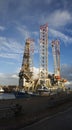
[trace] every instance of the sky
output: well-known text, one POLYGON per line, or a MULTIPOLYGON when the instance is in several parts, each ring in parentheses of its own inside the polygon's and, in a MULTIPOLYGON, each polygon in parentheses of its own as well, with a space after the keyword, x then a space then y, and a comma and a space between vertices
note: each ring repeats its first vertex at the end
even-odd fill
POLYGON ((72 80, 72 4, 71 0, 0 0, 0 84, 3 85, 18 85, 18 74, 20 70, 22 62, 22 60, 24 49, 25 42, 28 37, 32 37, 30 38, 34 39, 34 48, 35 46, 34 55, 34 69, 35 73, 37 71, 38 73, 39 61, 39 33, 40 25, 42 25, 46 23, 48 23, 48 71, 52 73, 54 72, 53 60, 51 44, 52 40, 58 39, 60 42, 60 54, 61 72, 61 76, 62 76, 67 79, 71 82, 72 80))

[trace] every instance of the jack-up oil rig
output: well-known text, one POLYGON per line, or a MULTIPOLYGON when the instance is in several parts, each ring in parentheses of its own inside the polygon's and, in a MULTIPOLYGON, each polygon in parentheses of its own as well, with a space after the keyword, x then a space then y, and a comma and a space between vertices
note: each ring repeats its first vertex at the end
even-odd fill
POLYGON ((21 89, 24 88, 24 90, 29 91, 36 91, 41 88, 46 88, 50 89, 59 88, 61 87, 63 90, 64 86, 63 81, 61 77, 60 76, 60 44, 58 40, 56 40, 52 41, 52 50, 54 62, 54 74, 48 74, 48 24, 44 24, 46 25, 41 25, 40 28, 40 36, 39 53, 40 55, 39 62, 40 60, 39 65, 39 75, 38 79, 33 79, 33 64, 34 48, 34 40, 30 38, 27 39, 25 44, 23 58, 21 69, 19 73, 19 86, 21 89))

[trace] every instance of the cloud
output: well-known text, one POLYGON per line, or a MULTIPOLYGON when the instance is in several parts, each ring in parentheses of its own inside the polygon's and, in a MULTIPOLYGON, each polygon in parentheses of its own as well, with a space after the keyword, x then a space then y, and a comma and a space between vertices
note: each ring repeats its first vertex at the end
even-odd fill
POLYGON ((1 14, 5 14, 6 13, 8 8, 9 0, 4 1, 6 0, 0 0, 0 12, 1 14))
POLYGON ((0 57, 4 58, 17 59, 18 59, 18 54, 6 53, 2 53, 1 52, 0 57))
POLYGON ((71 21, 72 18, 71 17, 70 13, 68 11, 64 11, 59 10, 55 11, 52 15, 51 13, 49 21, 51 24, 51 21, 53 25, 56 26, 62 26, 66 25, 69 21, 71 21), (53 19, 53 20, 52 21, 52 19, 53 19))
POLYGON ((68 82, 64 83, 65 87, 68 88, 72 89, 72 81, 66 81, 68 82))
MULTIPOLYGON (((34 71, 33 75, 33 79, 38 79, 39 77, 39 68, 35 67, 33 67, 33 73, 34 71)), ((49 72, 49 74, 52 74, 52 72, 49 72)))
MULTIPOLYGON (((19 81, 18 72, 19 74, 20 68, 18 68, 16 73, 13 73, 9 74, 11 73, 8 74, 0 73, 0 85, 18 85, 19 81)), ((35 67, 33 67, 34 72, 33 75, 33 79, 37 79, 39 76, 39 69, 35 67)))
POLYGON ((69 33, 67 34, 72 36, 72 29, 70 28, 71 29, 67 28, 69 29, 65 28, 65 32, 69 33))
POLYGON ((63 10, 59 9, 61 10, 56 10, 53 12, 49 14, 49 16, 46 14, 41 16, 40 19, 41 24, 42 23, 46 23, 48 21, 49 26, 52 27, 58 27, 59 29, 60 26, 64 26, 69 23, 71 23, 72 18, 70 13, 66 10, 63 10))
POLYGON ((72 81, 72 65, 63 64, 61 67, 61 75, 62 77, 68 79, 66 80, 72 81))
POLYGON ((39 74, 39 68, 33 67, 33 68, 35 74, 39 74))
POLYGON ((14 74, 10 77, 17 79, 19 78, 17 74, 14 74))
POLYGON ((8 74, 0 73, 0 85, 18 85, 19 81, 18 74, 17 73, 15 74, 8 74))
POLYGON ((22 21, 23 18, 23 21, 25 17, 26 19, 27 14, 29 14, 32 7, 32 2, 34 1, 30 0, 25 0, 27 1, 22 0, 18 1, 20 0, 5 0, 7 1, 3 0, 0 0, 0 15, 2 19, 0 20, 5 20, 6 24, 10 23, 15 20, 22 21))
MULTIPOLYGON (((19 81, 19 79, 18 74, 20 70, 19 67, 17 73, 9 74, 0 73, 0 84, 3 85, 18 85, 19 81)), ((72 82, 72 65, 63 64, 61 67, 61 77, 67 79, 71 86, 72 82)), ((39 77, 39 68, 35 67, 33 67, 34 72, 33 75, 33 79, 38 79, 39 77)), ((50 73, 50 72, 49 71, 49 73, 50 73)), ((51 74, 52 74, 52 73, 51 72, 51 74)), ((68 83, 68 85, 69 85, 69 84, 68 83)))
MULTIPOLYGON (((64 0, 66 1, 59 0, 61 1, 54 0, 56 1, 50 0, 43 0, 45 1, 39 0, 40 1, 36 0, 37 1, 33 0, 25 0, 27 1, 21 0, 20 1, 14 0, 0 0, 0 14, 2 21, 5 21, 7 25, 11 24, 15 21, 19 23, 19 24, 24 23, 24 25, 26 24, 28 28, 31 24, 32 29, 34 25, 36 28, 40 23, 42 24, 48 22, 50 27, 56 27, 63 26, 71 22, 72 20, 71 11, 68 10, 72 7, 71 6, 70 3, 70 1, 64 0), (70 5, 68 6, 66 5, 70 5), (69 6, 70 6, 70 7, 69 9, 69 6)), ((22 32, 22 33, 26 38, 29 34, 29 32, 27 31, 25 27, 21 28, 19 26, 18 30, 22 32), (25 30, 26 30, 26 35, 25 33, 24 29, 25 30)))
POLYGON ((1 26, 0 27, 0 31, 4 31, 5 29, 5 27, 1 26))
POLYGON ((22 53, 20 50, 24 47, 20 44, 22 43, 19 43, 15 40, 11 38, 1 37, 0 38, 0 50, 5 50, 6 51, 7 49, 7 52, 12 52, 10 51, 15 52, 17 53, 20 52, 22 53))
POLYGON ((66 45, 70 43, 72 43, 72 38, 70 36, 66 35, 63 33, 54 29, 49 29, 49 32, 52 37, 58 39, 62 40, 65 44, 66 45))
POLYGON ((43 0, 45 1, 39 0, 25 0, 27 1, 23 0, 5 0, 7 1, 3 0, 0 0, 0 15, 3 20, 5 20, 5 21, 7 25, 10 21, 10 23, 14 21, 18 21, 19 23, 23 23, 23 22, 27 24, 29 22, 30 24, 34 24, 34 22, 38 23, 38 21, 42 21, 42 23, 44 23, 48 21, 50 22, 48 23, 55 26, 59 26, 67 24, 71 19, 71 11, 68 11, 72 8, 71 5, 71 1, 63 0, 64 1, 60 0, 61 1, 53 0, 55 1, 51 0, 43 0), (41 19, 41 20, 39 19, 40 17, 41 19))
POLYGON ((24 26, 20 25, 22 26, 17 26, 17 30, 24 36, 24 39, 28 39, 26 38, 30 37, 30 33, 27 29, 26 26, 22 25, 24 26))
POLYGON ((4 78, 5 76, 5 74, 4 73, 0 73, 0 78, 4 78))
POLYGON ((49 6, 51 4, 53 0, 45 0, 45 1, 49 6))
POLYGON ((38 37, 39 33, 36 31, 32 31, 27 28, 27 26, 23 25, 17 25, 16 30, 17 28, 17 32, 18 30, 23 37, 24 39, 25 40, 30 37, 34 36, 38 37))
POLYGON ((39 38, 39 32, 35 31, 32 31, 28 30, 28 28, 27 27, 23 25, 20 25, 15 28, 19 31, 20 35, 22 35, 25 43, 26 41, 26 39, 31 38, 34 40, 34 53, 39 53, 39 41, 38 36, 39 38))
POLYGON ((23 45, 15 40, 13 39, 8 38, 4 37, 0 37, 0 57, 1 57, 5 58, 3 57, 8 58, 18 59, 20 53, 21 55, 23 52, 23 45))

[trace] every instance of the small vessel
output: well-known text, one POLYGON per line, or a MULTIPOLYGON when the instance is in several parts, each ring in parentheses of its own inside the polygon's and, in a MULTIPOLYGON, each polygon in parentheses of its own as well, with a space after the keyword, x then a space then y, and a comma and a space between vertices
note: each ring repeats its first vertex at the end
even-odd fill
POLYGON ((37 91, 40 92, 49 92, 49 89, 47 87, 43 86, 40 87, 40 89, 39 87, 37 91))
POLYGON ((43 86, 40 86, 42 87, 37 89, 39 90, 37 90, 39 94, 39 95, 43 96, 47 96, 50 95, 50 91, 47 87, 43 86))
POLYGON ((0 93, 4 93, 4 91, 1 87, 0 89, 0 93))
POLYGON ((40 96, 39 93, 35 92, 29 92, 27 93, 31 96, 29 97, 33 97, 40 96))
POLYGON ((31 95, 24 91, 15 91, 14 94, 16 98, 29 98, 30 96, 31 95))
POLYGON ((23 90, 14 91, 14 94, 16 98, 27 98, 39 96, 39 93, 33 92, 28 91, 30 92, 28 92, 22 89, 23 90))

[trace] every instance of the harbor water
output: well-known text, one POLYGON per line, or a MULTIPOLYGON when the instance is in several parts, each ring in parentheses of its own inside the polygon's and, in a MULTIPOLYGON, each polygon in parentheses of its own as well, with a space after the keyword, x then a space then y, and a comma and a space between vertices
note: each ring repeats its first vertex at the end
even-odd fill
POLYGON ((15 95, 11 93, 0 93, 0 99, 15 99, 15 95))

